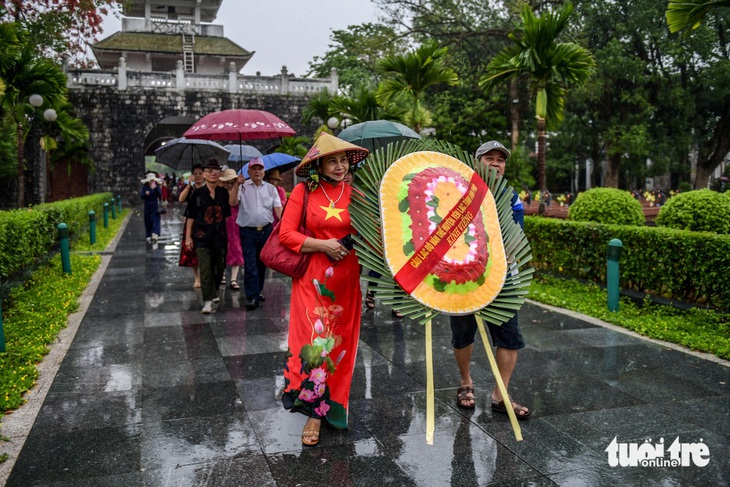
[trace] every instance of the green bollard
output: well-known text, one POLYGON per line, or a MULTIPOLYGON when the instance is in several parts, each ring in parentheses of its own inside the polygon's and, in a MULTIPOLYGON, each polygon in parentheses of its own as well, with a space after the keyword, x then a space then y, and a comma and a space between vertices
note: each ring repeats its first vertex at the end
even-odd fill
POLYGON ((116 219, 116 203, 114 198, 112 197, 110 201, 110 206, 112 219, 116 219))
POLYGON ((607 258, 607 285, 608 307, 609 311, 614 312, 619 311, 619 261, 623 247, 622 242, 618 239, 613 239, 608 243, 607 258))
POLYGON ((91 245, 94 245, 96 242, 96 216, 94 211, 90 210, 88 213, 89 219, 90 242, 91 245))
POLYGON ((117 200, 118 210, 121 216, 122 208, 122 199, 121 195, 117 195, 117 200))
POLYGON ((67 274, 71 274, 70 252, 68 236, 68 226, 64 223, 58 223, 58 233, 60 242, 60 246, 63 272, 67 274))
POLYGON ((103 206, 103 220, 104 228, 108 228, 109 214, 109 203, 104 203, 103 206))
POLYGON ((4 330, 2 316, 2 304, 0 300, 0 352, 5 352, 6 348, 4 330))

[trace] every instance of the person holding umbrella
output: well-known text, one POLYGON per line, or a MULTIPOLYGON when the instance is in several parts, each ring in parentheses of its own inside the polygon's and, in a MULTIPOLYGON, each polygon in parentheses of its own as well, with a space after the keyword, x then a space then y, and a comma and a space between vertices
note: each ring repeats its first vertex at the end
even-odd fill
POLYGON ((263 180, 265 171, 263 162, 257 157, 248 162, 249 181, 245 179, 241 173, 236 180, 237 191, 231 192, 230 205, 239 204, 239 211, 236 223, 238 223, 244 263, 244 288, 247 300, 246 309, 250 311, 256 309, 263 298, 262 292, 265 278, 266 267, 260 259, 261 251, 271 233, 274 215, 281 219, 282 205, 276 188, 263 180))
POLYGON ((216 158, 212 158, 204 164, 205 186, 196 190, 189 200, 185 215, 187 219, 185 226, 185 246, 189 249, 195 248, 200 266, 201 287, 204 301, 202 314, 209 314, 220 301, 217 292, 225 270, 228 241, 227 237, 226 218, 231 215, 228 191, 218 185, 221 168, 216 158))
POLYGON ((160 232, 160 214, 158 210, 159 206, 159 202, 161 195, 160 184, 163 182, 158 178, 154 172, 149 172, 141 182, 143 185, 139 195, 144 201, 144 218, 146 237, 146 243, 157 242, 160 232))

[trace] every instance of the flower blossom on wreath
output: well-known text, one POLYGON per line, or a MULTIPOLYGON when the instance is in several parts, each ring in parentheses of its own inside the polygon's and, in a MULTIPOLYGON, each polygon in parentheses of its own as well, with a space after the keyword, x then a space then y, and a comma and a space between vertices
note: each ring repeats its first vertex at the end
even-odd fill
POLYGON ((321 397, 325 392, 326 388, 326 384, 325 383, 321 383, 314 386, 314 392, 317 397, 321 397))

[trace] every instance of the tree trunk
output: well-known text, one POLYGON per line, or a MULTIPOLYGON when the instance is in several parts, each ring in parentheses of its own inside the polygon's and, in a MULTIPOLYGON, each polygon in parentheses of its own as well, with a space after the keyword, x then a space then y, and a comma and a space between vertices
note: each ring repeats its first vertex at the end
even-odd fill
POLYGON ((705 143, 701 145, 698 153, 697 168, 694 188, 699 189, 706 188, 709 181, 709 177, 712 173, 722 162, 730 151, 730 118, 730 102, 726 102, 723 108, 721 116, 715 128, 711 139, 705 143))
POLYGON ((17 128, 17 169, 18 173, 17 182, 17 204, 18 208, 24 207, 25 199, 25 188, 24 165, 24 145, 23 128, 22 123, 18 123, 17 128))
POLYGON ((545 118, 537 117, 538 123, 538 184, 540 193, 539 206, 539 214, 544 216, 545 210, 545 203, 546 181, 546 159, 545 148, 546 126, 545 118))
POLYGON ((709 179, 714 169, 708 169, 702 166, 698 163, 696 171, 696 175, 693 189, 702 189, 708 187, 709 179))
POLYGON ((609 155, 609 145, 607 142, 605 146, 606 150, 607 158, 608 163, 604 181, 604 187, 619 188, 619 174, 620 168, 621 154, 617 154, 609 155))
POLYGON ((510 97, 510 110, 512 127, 511 136, 511 150, 514 152, 519 142, 519 133, 520 117, 519 104, 518 102, 519 98, 517 78, 513 78, 510 83, 509 95, 510 97))

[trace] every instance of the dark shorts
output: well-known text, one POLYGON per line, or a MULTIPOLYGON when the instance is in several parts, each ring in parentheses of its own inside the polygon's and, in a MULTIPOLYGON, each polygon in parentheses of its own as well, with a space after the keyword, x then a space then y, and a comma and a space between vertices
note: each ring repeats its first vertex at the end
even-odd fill
MULTIPOLYGON (((490 333, 493 346, 498 347, 517 350, 526 346, 520 330, 518 320, 518 315, 516 314, 508 321, 500 326, 487 323, 490 333)), ((450 321, 452 332, 452 345, 455 349, 459 349, 469 346, 474 342, 477 329, 476 319, 473 314, 463 316, 454 316, 450 317, 450 321)))

